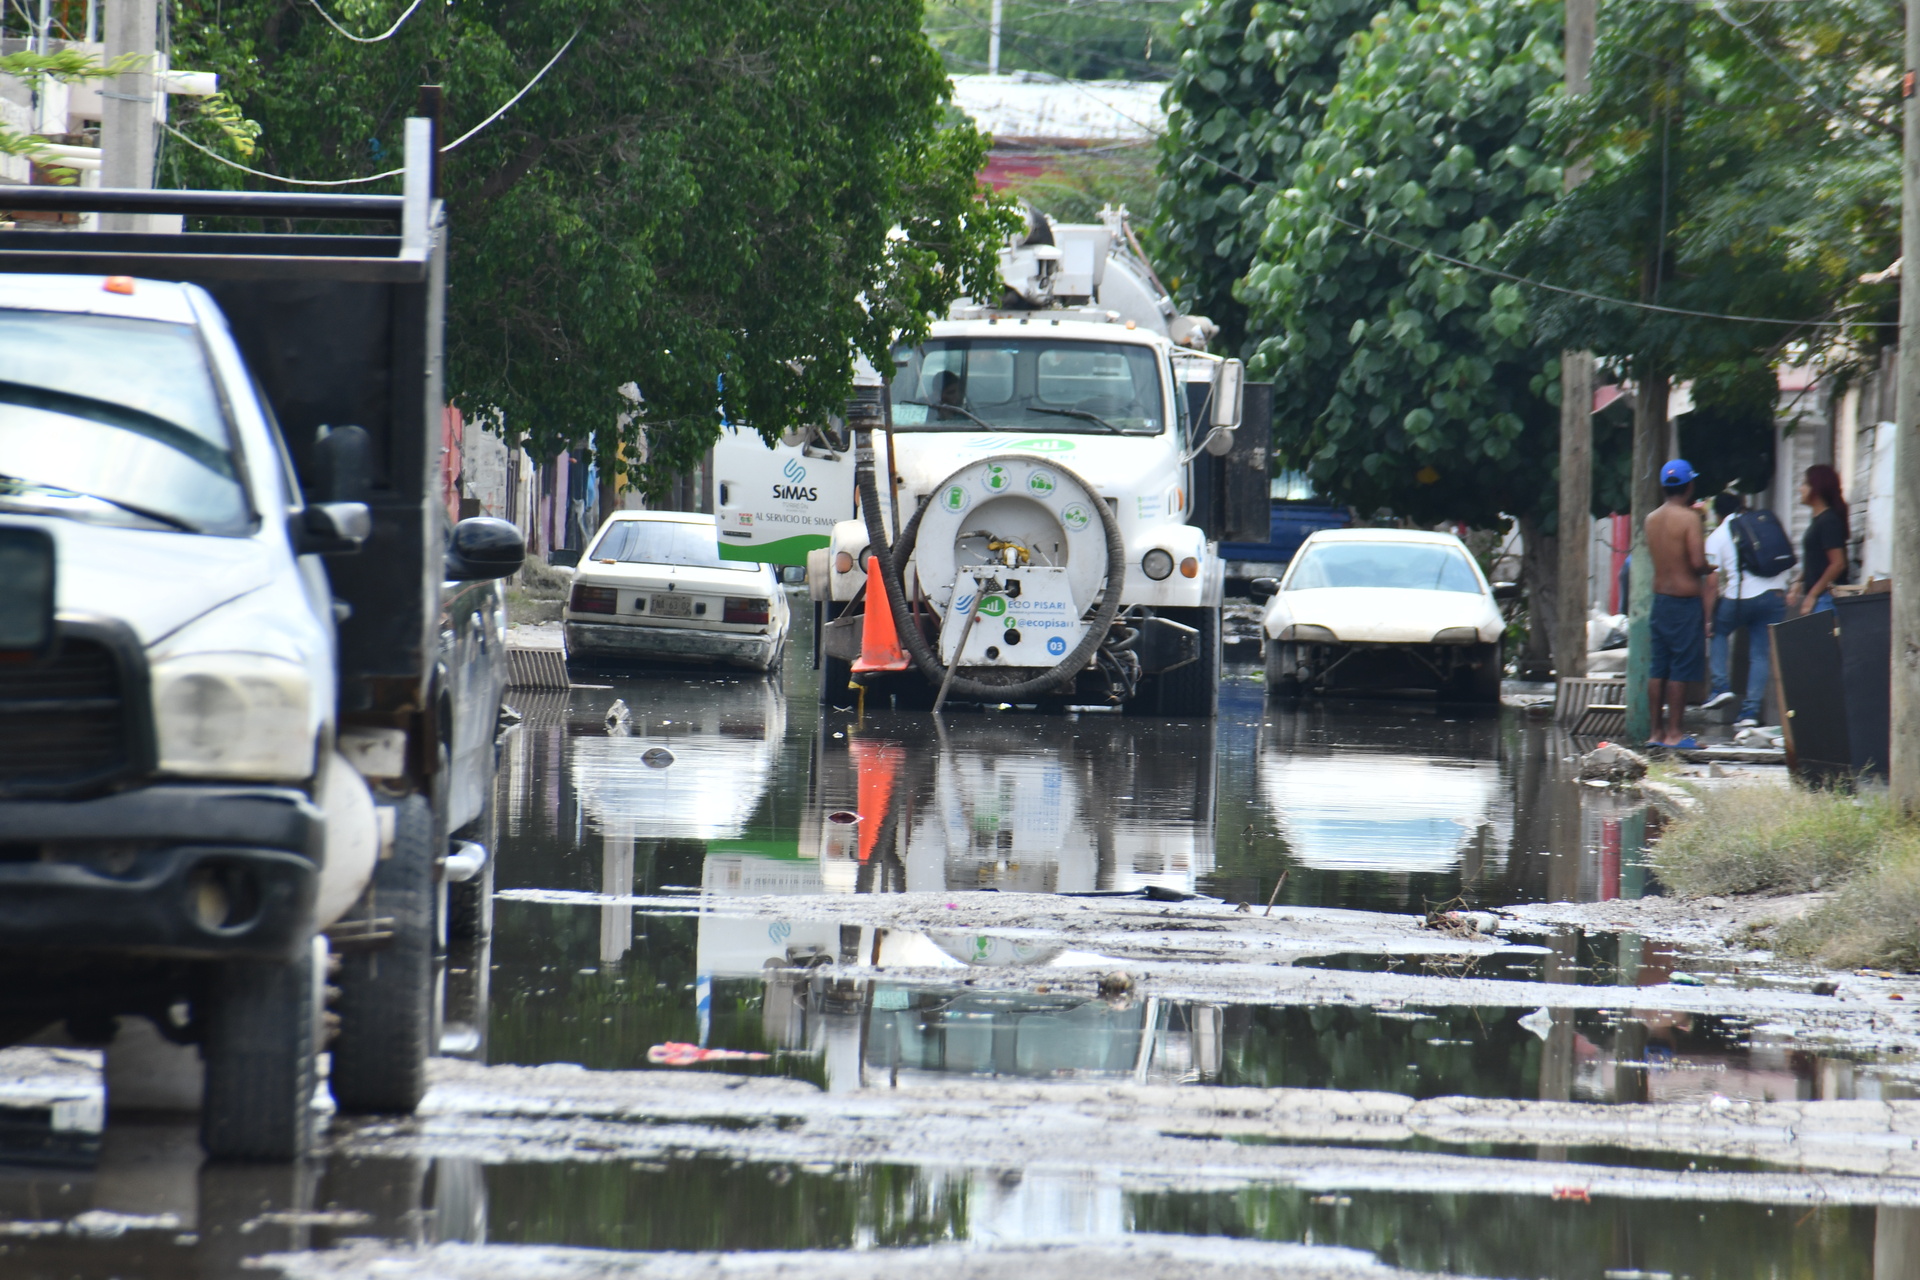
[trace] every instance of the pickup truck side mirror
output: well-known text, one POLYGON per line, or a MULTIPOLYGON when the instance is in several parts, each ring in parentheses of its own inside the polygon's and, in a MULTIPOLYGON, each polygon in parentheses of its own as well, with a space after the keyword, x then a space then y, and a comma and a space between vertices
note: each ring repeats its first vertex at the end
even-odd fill
POLYGON ((473 581, 504 578, 517 571, 523 563, 526 555, 524 538, 518 528, 505 520, 489 517, 470 517, 455 524, 445 558, 444 579, 450 581, 473 581))
POLYGON ((1280 585, 1278 578, 1267 576, 1253 578, 1249 584, 1249 595, 1255 602, 1264 602, 1269 600, 1278 593, 1280 585))
POLYGON ((1523 585, 1516 582, 1494 582, 1492 586, 1492 594, 1494 599, 1500 601, 1510 601, 1520 599, 1523 593, 1523 585))
POLYGON ((368 505, 358 502, 325 502, 309 504, 289 518, 289 537, 296 555, 336 555, 357 553, 372 532, 372 518, 368 505))

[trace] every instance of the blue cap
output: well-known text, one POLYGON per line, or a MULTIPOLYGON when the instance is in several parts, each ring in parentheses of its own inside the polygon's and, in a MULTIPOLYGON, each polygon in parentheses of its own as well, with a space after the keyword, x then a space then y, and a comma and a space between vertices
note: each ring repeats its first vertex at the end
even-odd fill
POLYGON ((1663 466, 1660 473, 1660 482, 1663 487, 1676 487, 1683 486, 1697 479, 1697 474, 1685 459, 1673 459, 1663 466))

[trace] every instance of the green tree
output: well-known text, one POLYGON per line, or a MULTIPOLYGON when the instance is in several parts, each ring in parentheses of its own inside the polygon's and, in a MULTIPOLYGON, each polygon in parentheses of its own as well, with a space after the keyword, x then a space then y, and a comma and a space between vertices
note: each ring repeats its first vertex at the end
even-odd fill
POLYGON ((1262 242, 1240 288, 1255 349, 1251 372, 1274 380, 1276 392, 1275 454, 1312 475, 1319 488, 1367 511, 1385 509, 1427 525, 1449 519, 1487 528, 1517 516, 1524 532, 1532 640, 1538 658, 1553 626, 1558 392, 1558 355, 1537 343, 1524 291, 1475 267, 1496 267, 1503 230, 1552 205, 1563 178, 1531 110, 1560 80, 1560 6, 1552 0, 1493 4, 1478 0, 1425 0, 1394 6, 1353 39, 1318 132, 1305 146, 1285 192, 1270 199, 1262 242))
MULTIPOLYGON (((1513 229, 1501 253, 1536 277, 1601 295, 1687 311, 1805 321, 1894 319, 1894 285, 1859 286, 1859 274, 1885 266, 1898 253, 1899 11, 1875 0, 1837 0, 1817 6, 1610 5, 1604 8, 1590 95, 1540 103, 1551 147, 1591 167, 1587 182, 1513 229)), ((1698 412, 1723 424, 1751 422, 1782 358, 1845 360, 1889 341, 1892 332, 1723 321, 1541 292, 1533 299, 1536 333, 1546 345, 1594 349, 1661 404, 1671 379, 1696 378, 1698 412)), ((1755 459, 1729 459, 1710 483, 1755 479, 1755 459)))
MULTIPOLYGON (((604 464, 618 452, 655 493, 712 443, 720 412, 770 434, 833 414, 849 392, 853 351, 883 362, 897 333, 912 338, 956 296, 989 283, 1008 216, 977 193, 985 138, 945 116, 946 73, 921 33, 914 0, 743 0, 723 6, 680 0, 425 6, 382 43, 348 41, 311 7, 274 0, 182 0, 174 24, 175 62, 221 72, 229 96, 260 127, 253 167, 309 179, 340 178, 394 168, 402 126, 423 81, 445 84, 452 138, 473 129, 565 46, 549 72, 498 120, 445 157, 444 184, 451 227, 448 394, 471 411, 497 410, 540 456, 588 439, 604 464)), ((270 186, 177 143, 165 155, 164 176, 174 186, 270 186)), ((329 12, 355 33, 379 34, 403 13, 400 0, 338 0, 329 12)), ((185 132, 218 151, 227 143, 211 122, 187 121, 185 132)))
POLYGON ((1222 347, 1246 355, 1257 342, 1235 288, 1251 266, 1263 233, 1271 192, 1260 188, 1281 178, 1285 187, 1307 144, 1320 132, 1326 104, 1348 52, 1350 39, 1385 7, 1385 0, 1201 0, 1182 17, 1180 63, 1169 85, 1156 235, 1164 274, 1185 307, 1220 323, 1222 347))

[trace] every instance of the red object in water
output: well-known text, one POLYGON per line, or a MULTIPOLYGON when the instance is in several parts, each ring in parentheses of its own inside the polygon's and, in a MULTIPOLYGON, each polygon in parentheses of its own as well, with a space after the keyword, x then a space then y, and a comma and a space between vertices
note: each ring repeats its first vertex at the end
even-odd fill
POLYGON ((1583 1203, 1591 1203, 1591 1198, 1587 1189, 1583 1187, 1556 1187, 1552 1192, 1552 1199, 1556 1201, 1573 1201, 1583 1203))
POLYGON ((707 1048, 688 1043, 667 1042, 650 1048, 648 1054, 649 1063, 677 1066, 683 1066, 718 1061, 761 1061, 771 1058, 767 1053, 707 1048))

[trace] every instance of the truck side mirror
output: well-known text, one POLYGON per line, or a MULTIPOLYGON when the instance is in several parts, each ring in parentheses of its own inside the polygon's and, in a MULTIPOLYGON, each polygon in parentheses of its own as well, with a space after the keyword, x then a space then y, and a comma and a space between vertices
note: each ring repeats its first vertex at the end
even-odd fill
POLYGON ((1268 601, 1278 593, 1280 585, 1278 578, 1263 576, 1251 579, 1249 583, 1249 597, 1258 603, 1268 601))
POLYGON ((358 502, 325 502, 309 504, 289 518, 289 537, 296 555, 337 555, 357 553, 372 532, 372 516, 367 504, 358 502))
POLYGON ((444 578, 449 581, 474 581, 503 578, 517 571, 523 563, 526 555, 524 539, 519 529, 508 521, 490 517, 470 517, 459 522, 453 529, 445 559, 444 578))
POLYGON ((1523 585, 1516 582, 1497 582, 1492 584, 1492 595, 1495 600, 1502 601, 1510 601, 1520 599, 1523 593, 1523 585))
MULTIPOLYGON (((1210 425, 1216 429, 1223 428, 1230 432, 1240 424, 1242 417, 1245 371, 1243 362, 1237 359, 1229 359, 1222 364, 1217 375, 1211 400, 1210 425)), ((1227 448, 1231 447, 1230 435, 1227 448)))

